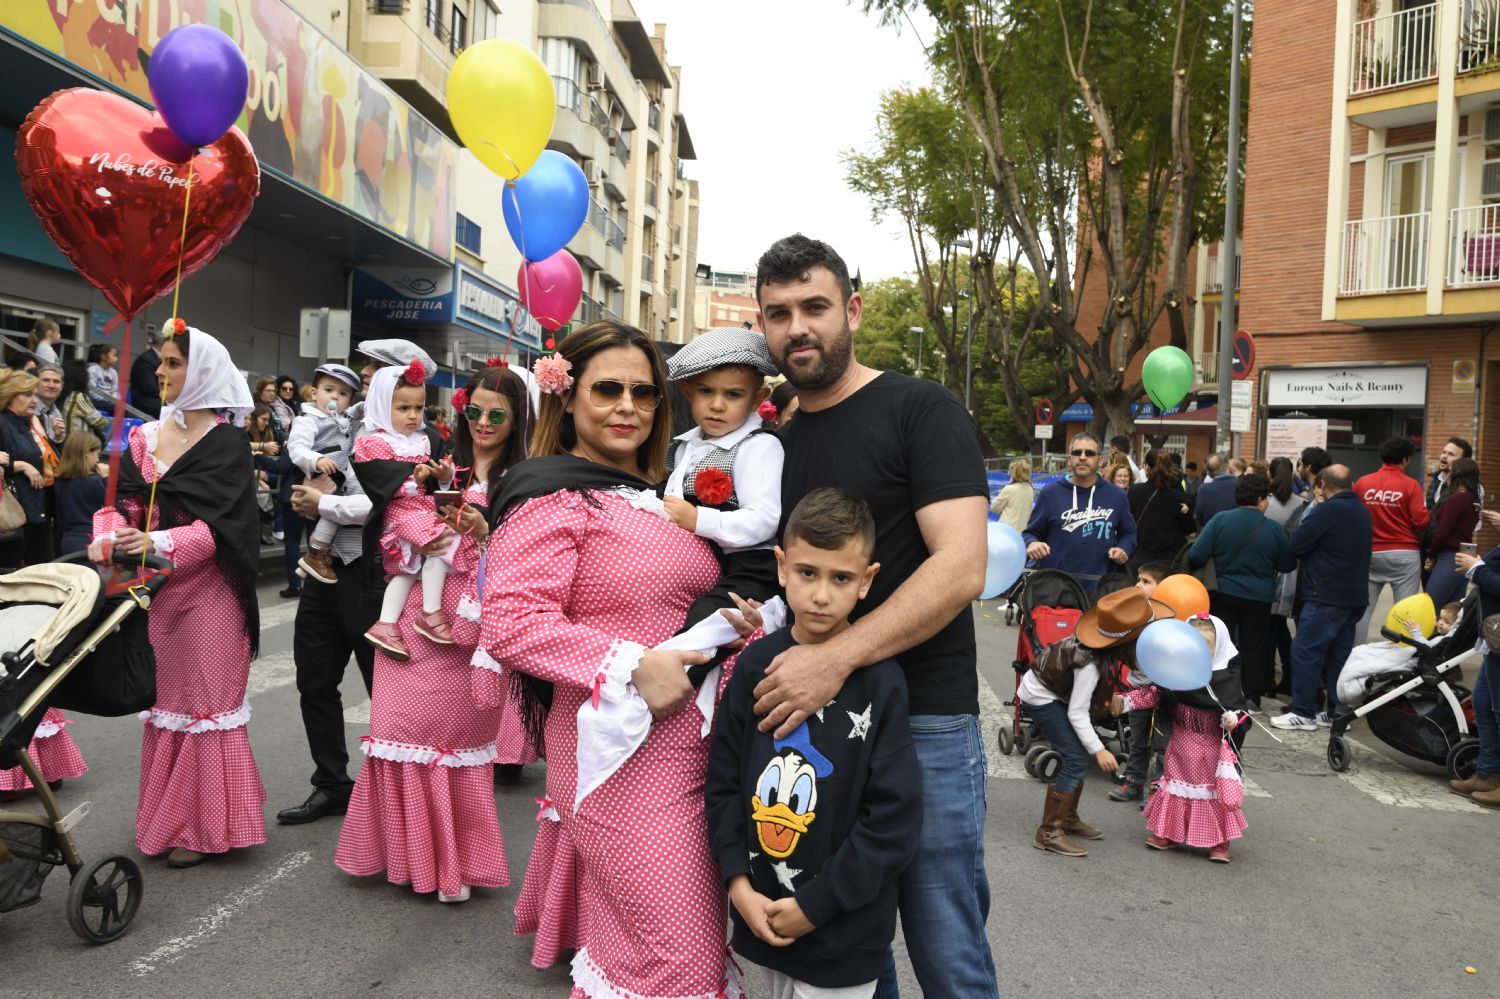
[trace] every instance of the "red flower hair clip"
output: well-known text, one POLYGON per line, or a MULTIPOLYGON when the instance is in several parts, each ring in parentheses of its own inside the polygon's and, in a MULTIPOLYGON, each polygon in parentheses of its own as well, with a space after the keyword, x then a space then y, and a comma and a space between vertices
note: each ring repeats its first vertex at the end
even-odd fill
POLYGON ((175 317, 168 320, 164 325, 162 329, 163 333, 168 337, 186 334, 188 327, 186 321, 179 317, 175 317))
POLYGON ((423 385, 427 378, 427 372, 421 361, 413 359, 402 376, 408 385, 417 386, 423 385))
POLYGON ((492 356, 485 361, 485 368, 508 368, 508 361, 501 357, 497 356, 492 356))
POLYGON ((778 411, 774 403, 767 399, 760 404, 757 408, 757 413, 765 423, 769 423, 773 422, 777 419, 778 411))
POLYGON ((716 505, 724 503, 733 495, 734 487, 731 476, 721 469, 711 467, 700 470, 695 476, 693 481, 694 495, 705 504, 716 505))
POLYGON ((465 388, 460 388, 452 394, 451 403, 453 410, 461 412, 469 404, 469 398, 465 388))

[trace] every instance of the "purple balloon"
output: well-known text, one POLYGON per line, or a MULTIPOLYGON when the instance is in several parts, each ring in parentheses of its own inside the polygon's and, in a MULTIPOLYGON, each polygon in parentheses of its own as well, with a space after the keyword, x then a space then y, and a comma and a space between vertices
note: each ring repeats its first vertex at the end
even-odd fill
POLYGON ((244 55, 233 41, 220 30, 203 24, 188 24, 172 30, 157 45, 149 60, 148 77, 151 95, 163 120, 179 139, 193 147, 209 145, 225 134, 238 118, 246 102, 249 85, 248 67, 244 55))

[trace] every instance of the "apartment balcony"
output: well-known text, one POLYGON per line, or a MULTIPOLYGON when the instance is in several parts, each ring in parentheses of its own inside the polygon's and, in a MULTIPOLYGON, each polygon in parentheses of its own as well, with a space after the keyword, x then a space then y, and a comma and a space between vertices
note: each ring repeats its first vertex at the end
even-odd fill
POLYGON ((1356 21, 1352 27, 1349 94, 1351 98, 1380 91, 1437 81, 1438 73, 1439 4, 1435 2, 1356 21))
POLYGON ((456 58, 468 42, 467 21, 454 22, 451 6, 425 0, 367 0, 352 5, 348 42, 349 53, 370 72, 379 77, 418 112, 457 141, 457 136, 446 109, 446 89, 448 74, 456 58))
POLYGON ((1487 205, 1454 209, 1451 216, 1447 283, 1449 288, 1469 288, 1500 285, 1500 205, 1487 205))
MULTIPOLYGON (((1416 7, 1383 13, 1352 22, 1342 36, 1348 39, 1349 75, 1346 112, 1355 121, 1372 128, 1389 128, 1433 119, 1441 82, 1452 78, 1459 113, 1470 113, 1500 98, 1500 4, 1470 0, 1439 0, 1416 7)), ((1389 0, 1379 6, 1390 7, 1389 0)))
POLYGON ((651 131, 659 134, 662 114, 660 104, 653 101, 648 108, 647 123, 648 127, 651 131))
POLYGON ((576 81, 570 78, 553 76, 552 80, 558 109, 552 133, 548 145, 575 158, 599 161, 609 155, 603 133, 596 123, 603 112, 597 101, 583 91, 576 81))
POLYGON ((1435 239, 1431 214, 1425 212, 1349 221, 1344 227, 1334 319, 1364 326, 1395 326, 1433 323, 1491 321, 1500 317, 1500 204, 1454 208, 1448 215, 1448 231, 1445 239, 1435 239), (1440 282, 1430 279, 1440 273, 1440 282))
POLYGON ((658 210, 658 199, 659 193, 658 186, 655 180, 648 178, 645 182, 645 200, 644 205, 651 213, 654 218, 658 210))
MULTIPOLYGON (((1222 296, 1224 289, 1224 276, 1219 252, 1215 249, 1209 252, 1206 258, 1203 289, 1204 296, 1222 296)), ((1233 286, 1237 292, 1239 287, 1242 258, 1241 254, 1236 254, 1233 278, 1233 286)))
POLYGON ((602 317, 602 304, 585 293, 581 297, 573 321, 580 323, 589 323, 597 321, 602 317))
POLYGON ((647 255, 643 255, 641 259, 641 277, 644 284, 649 285, 653 285, 656 279, 655 262, 652 256, 647 255))
POLYGON ((591 201, 586 218, 586 223, 568 243, 569 249, 587 269, 600 270, 607 268, 606 247, 607 211, 596 201, 591 201))
POLYGON ((1423 290, 1427 287, 1430 212, 1416 213, 1350 221, 1345 224, 1339 290, 1340 296, 1358 296, 1423 290))

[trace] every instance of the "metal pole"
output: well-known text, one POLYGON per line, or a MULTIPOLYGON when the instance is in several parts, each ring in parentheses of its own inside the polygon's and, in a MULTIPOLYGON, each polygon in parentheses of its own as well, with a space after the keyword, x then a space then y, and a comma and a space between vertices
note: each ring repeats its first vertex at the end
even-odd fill
POLYGON ((1236 326, 1239 154, 1242 0, 1234 0, 1229 104, 1228 145, 1224 234, 1220 256, 1222 284, 1225 290, 1221 300, 1218 365, 1217 449, 1223 451, 1231 447, 1231 421, 1233 366, 1233 342, 1236 326))
POLYGON ((972 393, 972 337, 975 314, 971 297, 971 305, 970 316, 967 324, 965 344, 966 348, 965 367, 965 407, 973 414, 972 393))

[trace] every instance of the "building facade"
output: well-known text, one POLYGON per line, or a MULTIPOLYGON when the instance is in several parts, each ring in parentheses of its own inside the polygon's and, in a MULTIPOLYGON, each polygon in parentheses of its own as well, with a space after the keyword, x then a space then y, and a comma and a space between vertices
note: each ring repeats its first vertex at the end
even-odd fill
POLYGON ((1500 7, 1461 0, 1337 0, 1265 0, 1257 5, 1246 167, 1239 326, 1255 335, 1254 428, 1241 450, 1274 456, 1316 442, 1359 472, 1378 465, 1377 447, 1389 436, 1406 436, 1420 443, 1429 466, 1450 435, 1475 442, 1482 468, 1499 455, 1500 361, 1487 359, 1488 333, 1500 315, 1500 7))
POLYGON ((752 329, 760 331, 758 302, 755 293, 755 271, 707 269, 706 277, 697 288, 694 304, 693 324, 698 332, 714 328, 739 326, 748 323, 752 329))

